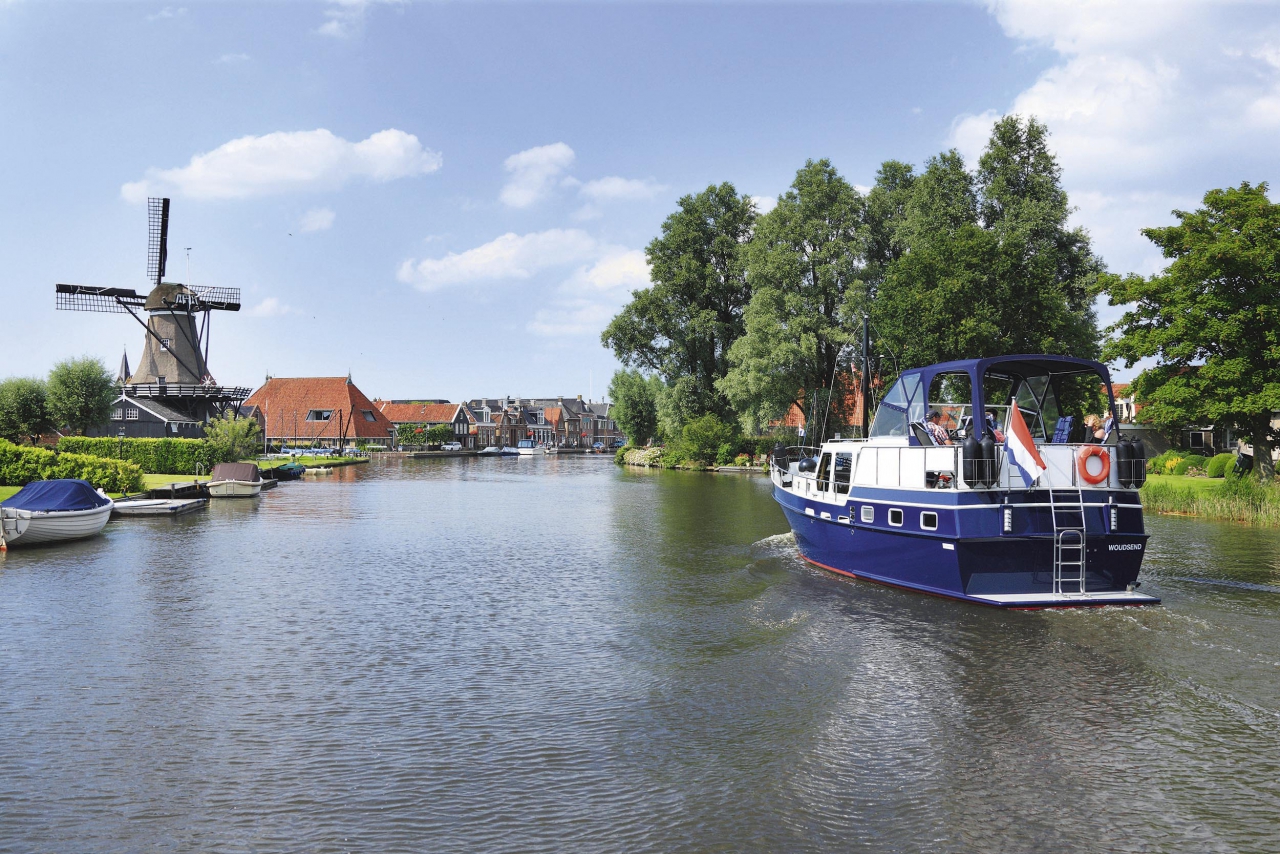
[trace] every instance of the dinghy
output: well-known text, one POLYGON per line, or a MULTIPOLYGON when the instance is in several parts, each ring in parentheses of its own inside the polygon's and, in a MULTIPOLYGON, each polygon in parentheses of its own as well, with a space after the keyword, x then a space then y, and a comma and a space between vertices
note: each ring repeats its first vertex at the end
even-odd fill
POLYGON ((257 465, 253 463, 221 463, 214 466, 208 486, 210 497, 250 497, 259 495, 262 488, 262 478, 257 465))
POLYGON ((33 482, 0 504, 0 543, 7 546, 28 545, 78 539, 96 535, 103 529, 110 517, 114 505, 110 498, 83 480, 61 479, 33 482))

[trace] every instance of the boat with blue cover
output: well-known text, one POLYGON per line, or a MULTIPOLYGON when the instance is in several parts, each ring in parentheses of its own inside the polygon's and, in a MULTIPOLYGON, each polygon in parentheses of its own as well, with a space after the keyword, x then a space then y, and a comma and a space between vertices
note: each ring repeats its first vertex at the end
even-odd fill
POLYGON ((1089 360, 1047 355, 1014 355, 937 364, 903 372, 883 396, 866 439, 833 439, 816 448, 775 448, 770 469, 774 497, 785 512, 804 560, 835 573, 1006 609, 1157 604, 1160 599, 1137 592, 1138 576, 1147 542, 1139 490, 1146 478, 1145 446, 1110 428, 1101 436, 1083 424, 1082 410, 1105 405, 1116 425, 1113 389, 1106 365, 1089 360))
POLYGON ((19 492, 0 503, 0 546, 23 546, 84 538, 98 534, 109 520, 114 505, 111 499, 84 480, 72 479, 57 479, 33 482, 23 487, 19 492))

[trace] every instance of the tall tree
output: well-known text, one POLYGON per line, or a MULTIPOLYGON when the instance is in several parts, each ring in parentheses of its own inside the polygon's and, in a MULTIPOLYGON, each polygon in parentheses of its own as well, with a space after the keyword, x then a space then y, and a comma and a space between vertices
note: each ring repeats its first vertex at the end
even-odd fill
POLYGON ((645 252, 651 268, 652 287, 632 292, 632 299, 602 333, 602 341, 627 366, 655 371, 669 386, 664 395, 675 429, 690 417, 707 412, 731 415, 731 406, 715 385, 729 371, 728 350, 744 330, 743 313, 752 293, 746 277, 745 247, 753 231, 757 214, 749 197, 738 193, 732 184, 725 183, 679 199, 679 208, 662 223, 662 234, 651 242, 645 252))
POLYGON ((1203 198, 1203 207, 1193 212, 1174 211, 1178 225, 1142 230, 1172 261, 1163 273, 1151 276, 1106 277, 1098 290, 1108 295, 1110 304, 1132 306, 1108 331, 1120 333, 1103 348, 1106 359, 1120 358, 1130 366, 1140 359, 1155 357, 1159 364, 1138 374, 1132 389, 1144 403, 1140 417, 1165 428, 1180 428, 1188 423, 1234 424, 1254 444, 1256 473, 1265 484, 1275 476, 1271 453, 1278 435, 1271 425, 1272 414, 1280 410, 1280 206, 1267 199, 1268 185, 1243 183, 1235 188, 1210 190, 1203 198))
POLYGON ((34 378, 10 378, 0 382, 0 437, 19 445, 28 440, 34 445, 41 434, 52 428, 47 409, 47 396, 45 382, 34 378))
POLYGON ((58 425, 65 425, 82 434, 86 429, 106 423, 116 392, 115 381, 101 361, 90 357, 61 361, 50 372, 47 387, 48 408, 51 419, 58 425))
POLYGON ((1083 230, 1066 227, 1070 211, 1059 168, 1048 146, 1048 130, 1035 120, 1009 116, 997 122, 974 175, 968 172, 959 153, 950 151, 931 159, 915 182, 897 237, 906 250, 889 265, 874 311, 875 321, 902 368, 946 360, 1023 352, 1041 352, 1097 357, 1099 335, 1089 293, 1104 270, 1083 230))
POLYGON ((632 444, 639 446, 647 444, 658 433, 658 403, 663 387, 660 379, 656 377, 645 377, 640 371, 619 370, 613 375, 608 390, 609 398, 613 403, 610 414, 632 444))
POLYGON ((864 198, 825 160, 807 162, 775 208, 760 219, 749 249, 749 277, 754 291, 746 315, 746 334, 734 344, 729 354, 734 367, 718 385, 751 427, 784 413, 793 402, 808 412, 819 398, 823 412, 830 401, 833 423, 844 423, 851 413, 845 412, 845 392, 849 390, 847 370, 851 353, 844 350, 856 337, 857 316, 865 303, 866 287, 860 276, 864 258, 864 240, 861 232, 864 198))

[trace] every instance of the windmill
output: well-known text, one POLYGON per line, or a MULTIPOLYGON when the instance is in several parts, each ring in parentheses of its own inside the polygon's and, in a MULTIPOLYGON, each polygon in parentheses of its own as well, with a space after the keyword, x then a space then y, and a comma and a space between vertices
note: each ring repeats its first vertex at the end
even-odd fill
POLYGON ((211 312, 240 310, 240 297, 238 288, 201 288, 165 281, 170 199, 150 198, 148 202, 148 242, 147 275, 151 289, 144 297, 132 289, 66 284, 56 284, 56 308, 64 310, 130 314, 146 331, 144 352, 132 376, 122 378, 122 400, 152 403, 143 409, 172 424, 174 415, 186 419, 182 423, 198 425, 227 410, 236 411, 251 389, 219 386, 208 370, 211 312), (139 312, 149 315, 145 321, 139 312))

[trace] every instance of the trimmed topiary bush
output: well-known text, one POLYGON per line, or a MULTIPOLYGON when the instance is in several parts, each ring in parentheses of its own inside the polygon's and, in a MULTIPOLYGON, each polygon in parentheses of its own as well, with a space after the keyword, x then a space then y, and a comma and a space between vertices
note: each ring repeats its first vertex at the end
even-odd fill
POLYGON ((58 452, 82 454, 109 459, 121 459, 137 464, 145 473, 194 475, 199 464, 202 473, 208 473, 216 463, 226 461, 220 458, 220 451, 212 444, 203 439, 155 438, 123 439, 123 455, 121 439, 116 438, 62 437, 57 444, 58 452))
POLYGON ((1183 458, 1174 465, 1171 472, 1176 475, 1186 475, 1189 469, 1194 468, 1203 469, 1206 463, 1206 459, 1203 455, 1193 454, 1183 458))
POLYGON ((1220 478, 1225 477, 1226 471, 1234 465, 1235 457, 1234 453, 1222 453, 1216 455, 1208 460, 1206 464, 1206 473, 1209 478, 1220 478))
POLYGON ((20 447, 0 438, 0 484, 20 486, 39 480, 70 478, 85 480, 95 487, 111 493, 127 493, 140 491, 143 486, 143 473, 140 467, 130 462, 80 454, 62 453, 41 448, 20 447))

